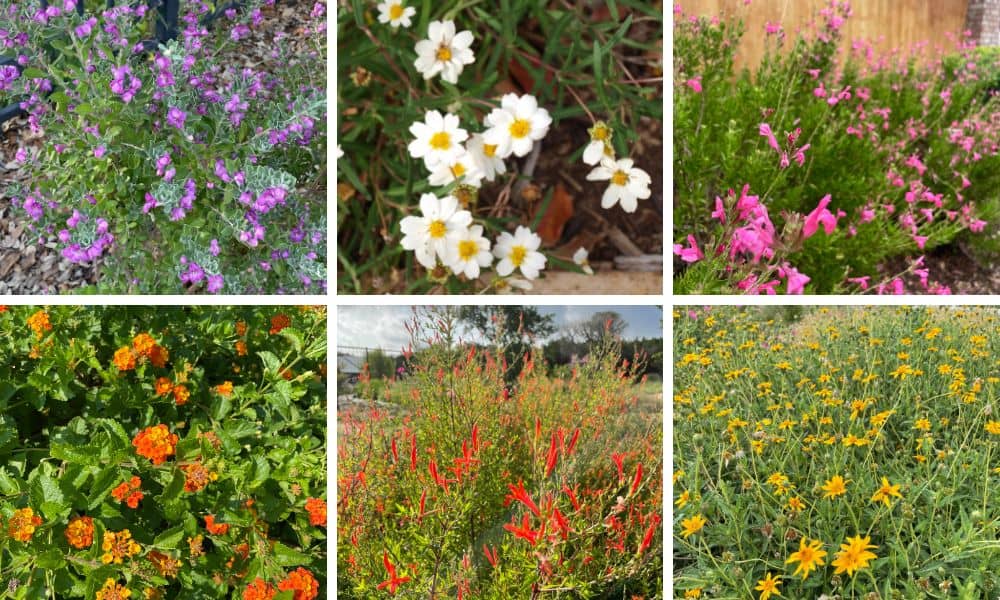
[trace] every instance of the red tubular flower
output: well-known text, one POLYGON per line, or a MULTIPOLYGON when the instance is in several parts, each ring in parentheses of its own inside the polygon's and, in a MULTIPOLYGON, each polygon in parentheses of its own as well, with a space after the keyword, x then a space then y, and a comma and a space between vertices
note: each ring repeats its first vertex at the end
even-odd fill
POLYGON ((536 439, 540 437, 541 435, 541 425, 540 418, 536 417, 535 426, 535 437, 536 439))
POLYGON ((427 493, 427 489, 424 489, 421 495, 419 503, 419 515, 418 519, 424 515, 425 511, 425 505, 427 493))
POLYGON ((517 500, 526 506, 535 516, 541 516, 540 510, 535 502, 530 497, 524 487, 523 481, 519 479, 517 487, 510 484, 508 484, 511 494, 507 495, 505 505, 509 503, 510 500, 517 500))
POLYGON ((411 580, 408 576, 398 577, 396 572, 396 568, 390 561, 387 553, 384 549, 383 562, 389 578, 377 585, 377 589, 388 589, 390 594, 395 594, 399 586, 411 580))
POLYGON ((550 447, 547 456, 545 478, 549 477, 556 464, 558 454, 556 442, 556 435, 554 432, 551 437, 550 447))
POLYGON ((473 452, 478 452, 480 447, 479 445, 478 432, 479 432, 477 424, 473 424, 471 435, 472 443, 472 448, 473 452))
POLYGON ((444 477, 439 475, 436 462, 432 459, 429 463, 429 471, 432 477, 436 483, 444 488, 446 493, 450 492, 449 491, 448 484, 449 480, 444 477))
POLYGON ((661 518, 657 515, 653 515, 653 519, 644 536, 637 550, 637 554, 642 554, 650 545, 654 534, 661 518))
POLYGON ((417 457, 416 442, 416 437, 414 433, 411 438, 410 461, 410 471, 412 472, 416 470, 417 457))
POLYGON ((611 457, 617 468, 618 472, 619 482, 623 482, 624 478, 623 463, 624 455, 619 453, 612 453, 611 457))
POLYGON ((636 474, 635 474, 629 494, 630 495, 634 494, 640 485, 643 473, 642 463, 638 463, 637 466, 636 474))
POLYGON ((565 484, 562 489, 566 494, 569 498, 575 510, 580 511, 580 505, 576 495, 574 491, 565 484))
POLYGON ((558 508, 554 508, 552 514, 552 520, 555 524, 555 528, 560 534, 563 540, 567 540, 570 530, 568 521, 561 513, 558 508))
POLYGON ((489 562, 494 569, 497 565, 498 558, 497 553, 495 547, 493 550, 491 555, 490 549, 484 544, 483 549, 484 554, 489 562))
POLYGON ((526 539, 532 546, 536 545, 544 532, 544 526, 537 531, 531 529, 529 516, 525 513, 522 519, 522 525, 519 527, 511 523, 505 524, 502 528, 513 533, 516 537, 526 539))
POLYGON ((391 442, 391 450, 393 457, 393 462, 398 464, 398 457, 397 442, 395 436, 391 442))
POLYGON ((580 434, 580 429, 576 428, 572 436, 568 447, 566 453, 567 455, 571 455, 574 450, 580 434))

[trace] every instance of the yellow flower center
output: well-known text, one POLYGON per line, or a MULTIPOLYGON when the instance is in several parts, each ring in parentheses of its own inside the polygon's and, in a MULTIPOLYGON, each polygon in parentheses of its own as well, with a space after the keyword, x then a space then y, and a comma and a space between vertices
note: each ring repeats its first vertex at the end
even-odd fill
POLYGON ((455 178, 458 178, 464 175, 466 171, 465 167, 461 163, 457 163, 452 166, 450 170, 455 178))
POLYGON ((438 49, 436 53, 436 57, 438 60, 443 62, 451 60, 452 56, 452 52, 449 46, 442 44, 438 49))
POLYGON ((509 126, 509 131, 512 137, 517 138, 522 138, 528 135, 531 129, 531 125, 529 121, 522 119, 515 119, 513 123, 509 126))
POLYGON ((494 157, 497 149, 497 145, 484 144, 483 149, 484 154, 488 157, 494 157))
POLYGON ((389 11, 389 16, 391 20, 397 20, 401 18, 404 12, 402 4, 397 3, 390 6, 389 11))
POLYGON ((461 240, 458 246, 459 255, 462 260, 467 261, 474 259, 478 255, 479 247, 476 241, 472 240, 461 240))
POLYGON ((510 259, 515 267, 520 267, 524 261, 526 257, 527 253, 527 249, 523 246, 518 245, 513 247, 510 254, 510 259))
POLYGON ((434 133, 429 142, 430 147, 437 150, 445 150, 451 147, 450 135, 446 132, 441 131, 441 132, 434 133))
POLYGON ((598 141, 603 141, 607 139, 608 135, 608 129, 604 126, 598 125, 594 127, 592 134, 592 139, 598 141))
POLYGON ((431 237, 436 238, 443 238, 447 230, 446 224, 440 220, 435 220, 430 223, 428 227, 428 231, 431 237))
POLYGON ((617 170, 612 176, 611 180, 613 184, 620 186, 625 186, 629 182, 629 178, 628 174, 621 170, 617 170))

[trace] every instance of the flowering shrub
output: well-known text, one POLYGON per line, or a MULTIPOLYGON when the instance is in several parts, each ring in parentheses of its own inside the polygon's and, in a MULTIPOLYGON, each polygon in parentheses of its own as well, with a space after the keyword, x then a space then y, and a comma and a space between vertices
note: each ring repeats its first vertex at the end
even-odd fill
POLYGON ((179 37, 155 48, 145 42, 156 14, 144 2, 114 7, 80 17, 73 8, 77 0, 66 0, 42 9, 36 1, 14 3, 0 11, 0 42, 17 55, 24 71, 3 85, 6 101, 19 100, 28 114, 28 127, 46 141, 39 151, 20 150, 17 157, 28 176, 7 191, 43 241, 56 242, 67 261, 101 263, 100 291, 144 293, 208 292, 212 293, 321 292, 325 289, 326 220, 323 171, 325 147, 325 3, 302 9, 304 37, 296 39, 279 32, 267 60, 282 67, 250 68, 233 59, 251 28, 259 26, 273 0, 244 2, 243 11, 226 10, 210 32, 202 22, 215 5, 203 1, 184 2, 179 37))
MULTIPOLYGON (((609 339, 590 349, 589 360, 571 370, 553 372, 529 355, 519 375, 509 373, 502 348, 487 349, 438 343, 409 355, 399 378, 376 384, 365 371, 357 390, 364 404, 338 412, 338 596, 344 598, 417 597, 440 596, 471 598, 538 598, 549 594, 579 597, 662 597, 662 477, 661 398, 645 398, 632 363, 618 361, 617 343, 609 339)), ((418 335, 439 329, 417 324, 418 335)))
POLYGON ((809 598, 988 598, 1000 589, 997 505, 1000 474, 1000 419, 997 412, 1000 323, 995 309, 860 307, 810 309, 785 322, 771 309, 680 309, 674 313, 674 597, 809 598))
POLYGON ((882 54, 866 41, 856 40, 849 52, 841 52, 841 28, 851 12, 847 1, 830 0, 815 22, 794 37, 772 22, 765 31, 746 33, 767 38, 768 52, 755 72, 734 73, 733 57, 743 32, 740 20, 685 16, 681 4, 675 5, 675 152, 674 251, 682 268, 675 280, 676 292, 815 293, 949 293, 925 267, 924 251, 962 239, 981 240, 981 250, 998 249, 995 231, 1000 208, 995 189, 1000 171, 997 138, 1000 111, 988 90, 1000 72, 995 53, 978 52, 966 36, 956 37, 953 52, 932 54, 927 47, 882 54), (904 265, 899 272, 887 270, 890 259, 904 265))
POLYGON ((0 511, 0 576, 4 598, 253 598, 310 600, 325 597, 326 533, 325 377, 326 335, 324 310, 311 308, 204 308, 24 307, 0 307, 0 511), (147 353, 158 347, 165 362, 140 361, 127 371, 114 363, 121 348, 147 353), (184 386, 191 392, 185 404, 155 390, 164 379, 170 387, 184 386), (289 324, 278 333, 269 333, 271 318, 279 316, 289 324), (47 323, 38 337, 31 329, 47 323))
POLYGON ((389 0, 375 5, 358 0, 340 5, 338 24, 340 100, 338 162, 338 224, 342 290, 357 292, 396 287, 410 291, 479 291, 529 287, 552 264, 580 272, 589 272, 586 247, 561 258, 543 251, 539 225, 551 205, 553 189, 534 210, 516 210, 513 202, 542 156, 569 151, 571 162, 581 158, 589 167, 585 179, 608 183, 580 183, 602 195, 602 208, 631 213, 652 196, 652 178, 644 169, 659 158, 636 156, 639 120, 662 117, 657 87, 662 77, 635 78, 620 57, 629 45, 654 53, 656 43, 625 39, 637 22, 660 23, 660 10, 643 2, 609 2, 608 18, 583 13, 582 8, 523 0, 502 5, 499 16, 479 7, 446 4, 420 13, 402 0, 389 0), (561 151, 543 144, 561 123, 582 133, 590 128, 588 145, 561 151), (541 33, 537 46, 525 40, 535 39, 535 28, 541 33))

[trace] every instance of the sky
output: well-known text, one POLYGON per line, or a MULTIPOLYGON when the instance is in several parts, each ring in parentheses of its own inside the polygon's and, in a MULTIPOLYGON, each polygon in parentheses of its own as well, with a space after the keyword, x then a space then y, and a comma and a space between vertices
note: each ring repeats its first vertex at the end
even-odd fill
MULTIPOLYGON (((341 347, 348 346, 352 347, 381 348, 388 351, 397 351, 409 345, 409 335, 403 325, 412 318, 412 308, 408 306, 338 306, 337 344, 341 347)), ((557 337, 566 325, 583 320, 597 312, 616 311, 628 325, 623 334, 624 339, 649 338, 661 338, 663 334, 662 310, 657 306, 538 306, 541 313, 553 315, 557 337)))

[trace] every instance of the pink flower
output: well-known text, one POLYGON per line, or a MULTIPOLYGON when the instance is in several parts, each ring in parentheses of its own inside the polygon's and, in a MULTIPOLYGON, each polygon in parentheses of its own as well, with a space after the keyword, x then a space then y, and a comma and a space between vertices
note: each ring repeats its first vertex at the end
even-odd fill
POLYGON ((810 144, 806 144, 795 151, 793 158, 799 166, 803 166, 805 161, 805 151, 809 149, 811 145, 810 144))
POLYGON ((779 277, 786 279, 787 289, 787 294, 802 294, 804 290, 804 286, 810 281, 811 278, 801 273, 794 267, 786 262, 783 266, 779 267, 778 272, 779 277))
POLYGON ((975 233, 981 233, 987 223, 986 221, 977 219, 972 222, 968 225, 969 230, 975 233))
POLYGON ((782 30, 781 23, 774 23, 767 21, 765 25, 765 30, 768 35, 779 34, 782 30))
POLYGON ((861 290, 867 290, 869 286, 869 282, 870 276, 862 276, 864 277, 848 278, 847 281, 849 282, 858 284, 861 290))
POLYGON ((875 217, 875 210, 868 208, 863 208, 861 214, 860 223, 867 223, 873 221, 875 217))
POLYGON ((804 239, 811 237, 817 230, 819 225, 822 224, 826 234, 829 235, 836 229, 837 219, 826 207, 830 204, 831 197, 828 193, 820 201, 817 207, 807 217, 803 230, 804 239))
POLYGON ((759 125, 759 135, 766 137, 768 141, 769 146, 775 150, 776 152, 780 152, 780 148, 776 138, 772 131, 768 123, 763 123, 759 125))
POLYGON ((927 168, 922 162, 917 155, 910 155, 905 162, 906 166, 916 169, 919 175, 923 175, 927 168))
POLYGON ((912 238, 917 245, 919 249, 923 250, 928 239, 928 237, 924 236, 914 235, 912 238))
POLYGON ((701 93, 703 90, 701 83, 701 76, 697 76, 697 77, 689 79, 684 84, 689 87, 693 91, 696 93, 701 93))
POLYGON ((694 236, 689 234, 687 237, 689 247, 685 248, 680 244, 674 244, 673 247, 674 254, 679 255, 684 262, 693 263, 704 258, 702 251, 698 247, 694 236))
POLYGON ((722 224, 726 224, 726 216, 724 204, 720 197, 716 197, 715 202, 715 210, 711 213, 711 217, 719 220, 722 224))

